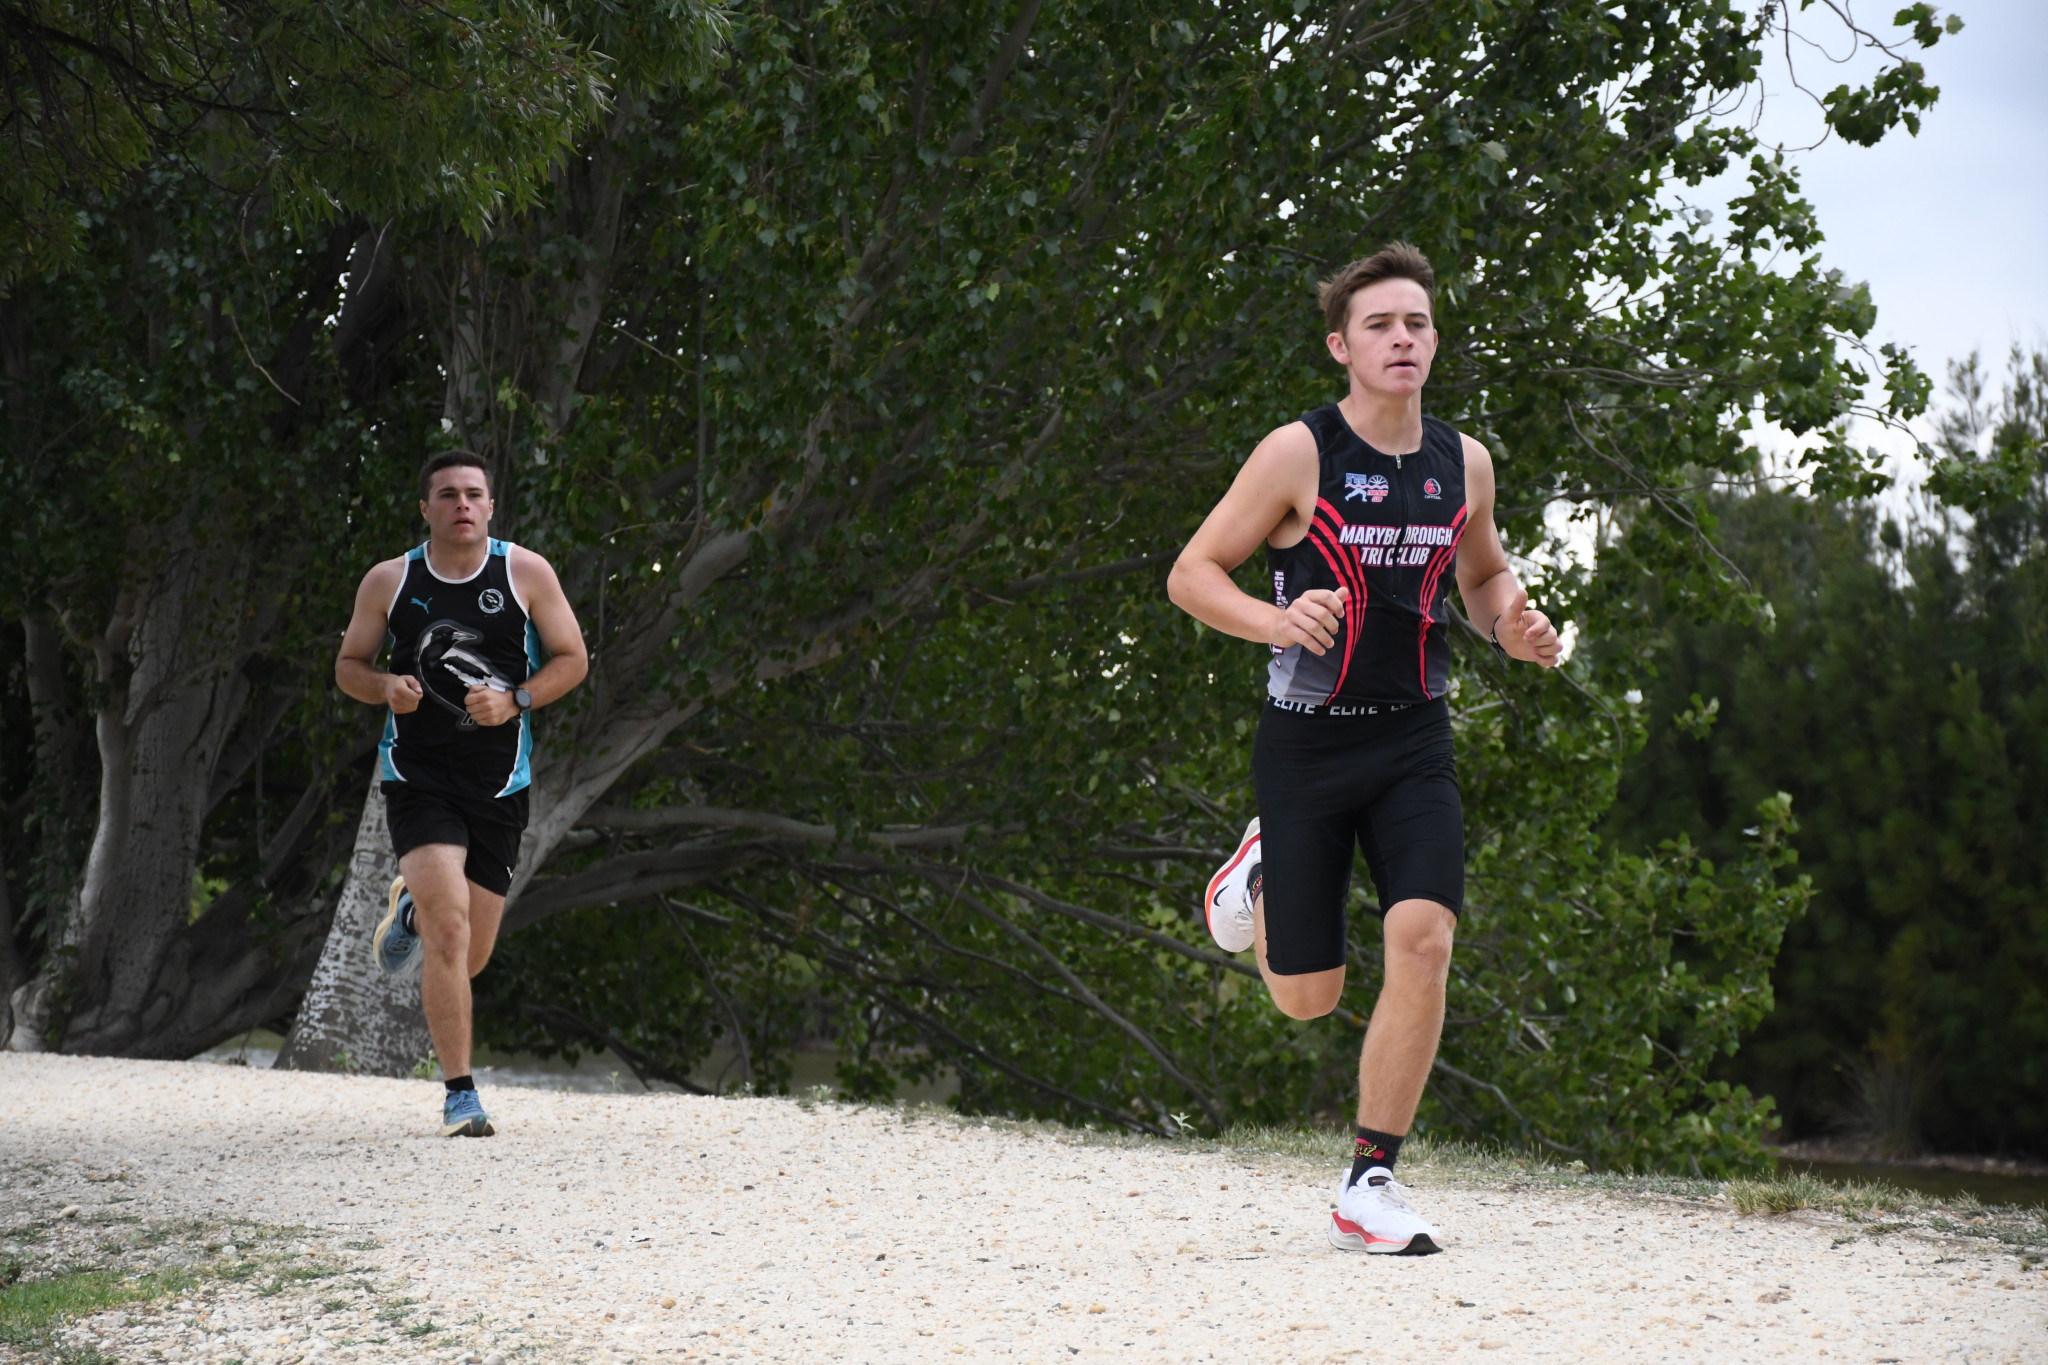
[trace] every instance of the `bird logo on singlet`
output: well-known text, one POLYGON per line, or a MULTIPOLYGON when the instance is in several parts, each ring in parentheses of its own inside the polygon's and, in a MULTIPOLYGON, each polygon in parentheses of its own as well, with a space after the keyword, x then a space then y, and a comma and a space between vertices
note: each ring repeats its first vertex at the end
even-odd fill
POLYGON ((1380 503, 1390 494, 1391 488, 1388 480, 1381 474, 1347 473, 1345 500, 1362 499, 1374 504, 1380 503))
POLYGON ((1425 480, 1423 487, 1424 498, 1431 500, 1440 500, 1442 491, 1441 484, 1433 477, 1425 480))
POLYGON ((464 702, 468 689, 482 687, 501 692, 512 692, 514 684, 498 675, 487 660, 469 648, 484 639, 478 632, 453 621, 443 620, 431 623, 423 630, 415 650, 418 678, 427 697, 458 718, 457 729, 472 730, 477 727, 464 702))
POLYGON ((487 614, 496 614, 504 608, 504 598, 501 592, 493 587, 487 587, 478 596, 478 607, 487 614))

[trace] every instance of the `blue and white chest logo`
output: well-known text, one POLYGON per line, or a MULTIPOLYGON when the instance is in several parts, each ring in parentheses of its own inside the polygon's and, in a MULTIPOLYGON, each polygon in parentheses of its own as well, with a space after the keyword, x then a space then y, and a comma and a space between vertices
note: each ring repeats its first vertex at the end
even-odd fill
POLYGON ((1440 500, 1442 491, 1439 481, 1433 478, 1427 478, 1423 485, 1424 498, 1431 500, 1440 500))
POLYGON ((1374 504, 1381 503, 1391 492, 1389 481, 1382 475, 1376 474, 1346 473, 1346 491, 1343 500, 1362 499, 1374 504))
POLYGON ((495 614, 501 611, 505 604, 504 596, 500 591, 494 588, 485 588, 478 596, 478 607, 487 614, 495 614))

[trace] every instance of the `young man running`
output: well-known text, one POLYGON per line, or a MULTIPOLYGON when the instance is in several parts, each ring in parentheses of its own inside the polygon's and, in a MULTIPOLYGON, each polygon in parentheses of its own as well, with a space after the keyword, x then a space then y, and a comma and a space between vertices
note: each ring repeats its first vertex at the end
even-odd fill
POLYGON ((1252 755, 1259 815, 1208 887, 1204 908, 1212 936, 1228 953, 1253 946, 1272 1001, 1290 1018, 1318 1018, 1337 1007, 1347 967, 1345 912, 1355 842, 1366 856, 1384 918, 1385 979, 1362 1046, 1354 1164, 1340 1186, 1329 1238, 1340 1249, 1421 1255, 1439 1250, 1437 1230, 1417 1214, 1391 1175, 1439 1046, 1453 936, 1463 897, 1462 817, 1447 701, 1449 649, 1444 596, 1452 567, 1469 619, 1511 656, 1551 668, 1559 659, 1558 634, 1514 580, 1493 523, 1494 475, 1485 447, 1421 412, 1421 395, 1439 339, 1433 325, 1434 270, 1415 248, 1397 243, 1342 269, 1321 287, 1330 353, 1349 375, 1349 395, 1269 434, 1179 557, 1168 583, 1173 602, 1219 632, 1271 645, 1268 692, 1252 755), (1271 603, 1239 591, 1229 576, 1263 541, 1273 580, 1271 603))
POLYGON ((389 708, 379 756, 388 823, 402 875, 390 887, 386 916, 373 933, 370 950, 379 968, 395 975, 424 958, 421 995, 429 1030, 446 1079, 442 1135, 489 1136, 495 1131, 471 1080, 471 979, 483 970, 493 948, 527 816, 533 709, 556 701, 583 680, 588 663, 581 631, 551 566, 540 555, 487 535, 493 504, 483 461, 468 451, 452 451, 431 458, 422 472, 420 511, 430 530, 427 543, 372 568, 362 582, 336 664, 336 682, 349 697, 389 708), (378 671, 373 660, 389 639, 391 671, 378 671))

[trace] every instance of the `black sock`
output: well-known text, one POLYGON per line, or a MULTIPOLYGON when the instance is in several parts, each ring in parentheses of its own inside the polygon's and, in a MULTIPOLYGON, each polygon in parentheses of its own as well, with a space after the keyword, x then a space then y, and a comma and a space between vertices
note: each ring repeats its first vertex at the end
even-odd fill
POLYGON ((405 932, 416 936, 418 932, 415 919, 416 904, 411 898, 406 897, 401 914, 401 925, 405 932))
POLYGON ((1263 863, 1259 862, 1252 865, 1247 878, 1246 903, 1255 908, 1262 893, 1263 878, 1262 873, 1263 863))
POLYGON ((466 1074, 458 1077, 447 1078, 444 1083, 447 1092, 452 1093, 459 1091, 472 1091, 476 1089, 471 1075, 466 1074))
POLYGON ((1395 1164, 1404 1135, 1390 1135, 1359 1126, 1356 1131, 1353 1166, 1346 1186, 1355 1183, 1371 1167, 1384 1167, 1391 1171, 1395 1164))

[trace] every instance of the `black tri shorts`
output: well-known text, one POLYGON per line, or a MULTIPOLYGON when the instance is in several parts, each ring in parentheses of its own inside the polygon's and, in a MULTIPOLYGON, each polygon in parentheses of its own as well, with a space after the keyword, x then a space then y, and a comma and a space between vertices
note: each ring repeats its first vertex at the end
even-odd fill
POLYGON ((523 832, 528 822, 529 800, 526 788, 501 798, 459 795, 417 787, 410 782, 382 782, 388 826, 396 855, 401 859, 415 848, 433 844, 459 845, 468 849, 465 870, 467 880, 500 897, 509 890, 523 832))
POLYGON ((1440 699, 1353 715, 1295 711, 1267 703, 1253 745, 1253 771, 1259 811, 1267 966, 1278 975, 1308 974, 1347 965, 1346 906, 1355 848, 1364 853, 1382 910, 1409 898, 1436 901, 1456 913, 1462 910, 1464 878, 1462 811, 1447 700, 1440 699))

